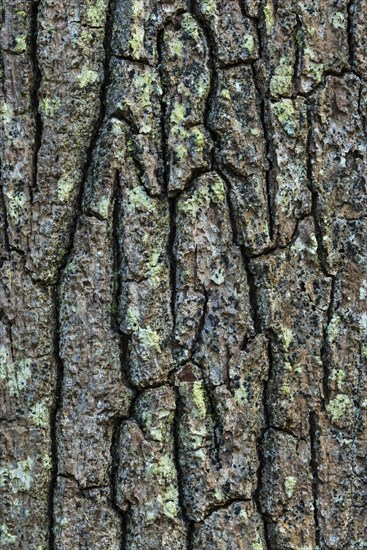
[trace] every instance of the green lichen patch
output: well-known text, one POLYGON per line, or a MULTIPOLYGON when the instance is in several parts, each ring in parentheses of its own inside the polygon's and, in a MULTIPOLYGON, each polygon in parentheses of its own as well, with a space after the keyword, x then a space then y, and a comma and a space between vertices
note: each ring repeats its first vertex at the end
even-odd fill
POLYGON ((271 1, 268 1, 266 5, 265 5, 263 9, 265 21, 266 30, 269 35, 271 31, 274 26, 274 21, 273 6, 271 1))
POLYGON ((0 467, 0 487, 4 487, 8 484, 10 485, 13 493, 26 492, 30 490, 34 476, 33 472, 34 468, 34 460, 31 456, 25 460, 16 462, 15 465, 9 464, 0 467))
POLYGON ((335 399, 330 400, 330 401, 326 408, 327 411, 330 415, 333 422, 337 421, 341 419, 345 414, 351 405, 352 404, 350 398, 345 394, 338 394, 335 399))
POLYGON ((81 72, 77 77, 77 81, 80 87, 85 89, 88 85, 93 84, 99 81, 100 77, 99 73, 91 69, 82 68, 84 69, 81 72))
POLYGON ((3 346, 0 346, 0 382, 4 382, 11 396, 17 396, 27 388, 32 375, 32 365, 31 361, 27 359, 14 362, 11 359, 9 351, 3 346))
POLYGON ((8 214, 11 219, 16 220, 20 218, 23 214, 24 208, 27 202, 27 197, 22 191, 16 191, 11 194, 7 193, 7 210, 8 214))
POLYGON ((44 117, 50 117, 50 118, 54 117, 56 113, 57 113, 61 106, 61 99, 58 97, 53 98, 47 97, 45 97, 41 99, 39 107, 40 109, 41 115, 44 117))
POLYGON ((331 20, 331 24, 334 29, 345 29, 346 27, 346 16, 344 13, 340 12, 335 12, 332 16, 330 22, 331 20))
POLYGON ((292 86, 293 70, 292 65, 286 57, 282 57, 279 62, 275 69, 272 77, 270 83, 270 91, 272 96, 275 97, 290 95, 292 91, 292 86))
POLYGON ((65 176, 58 181, 57 192, 58 200, 63 203, 64 203, 68 202, 70 198, 75 187, 75 183, 74 179, 68 176, 65 176))
POLYGON ((284 486, 287 497, 291 498, 293 494, 296 486, 297 482, 296 478, 292 476, 285 477, 284 486))
POLYGON ((27 43, 26 36, 24 35, 20 35, 16 37, 15 38, 15 44, 14 48, 15 52, 19 54, 24 53, 27 49, 27 43))
POLYGON ((85 15, 86 21, 89 26, 96 27, 104 27, 105 23, 107 3, 106 0, 96 0, 93 6, 90 6, 87 10, 85 15))
POLYGON ((204 385, 202 381, 197 381, 192 384, 192 393, 193 401, 195 408, 195 415, 202 419, 206 418, 207 412, 205 398, 205 394, 204 385))
POLYGON ((273 105, 273 110, 276 117, 288 135, 293 136, 297 133, 297 123, 295 119, 296 114, 295 109, 293 103, 291 99, 283 99, 273 105))

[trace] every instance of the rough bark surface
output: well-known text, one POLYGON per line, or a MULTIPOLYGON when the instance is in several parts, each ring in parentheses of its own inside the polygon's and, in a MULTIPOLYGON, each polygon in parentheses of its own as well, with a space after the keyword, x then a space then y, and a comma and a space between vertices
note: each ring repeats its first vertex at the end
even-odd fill
POLYGON ((367 235, 366 212, 367 0, 1 0, 0 285, 0 507, 0 549, 102 550, 361 550, 367 547, 366 446, 367 424, 367 235))

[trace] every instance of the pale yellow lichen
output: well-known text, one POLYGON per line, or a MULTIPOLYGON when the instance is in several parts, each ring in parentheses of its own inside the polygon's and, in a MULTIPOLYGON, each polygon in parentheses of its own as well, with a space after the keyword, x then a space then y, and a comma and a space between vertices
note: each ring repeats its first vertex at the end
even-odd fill
POLYGON ((293 70, 292 65, 286 57, 282 57, 279 62, 275 69, 272 77, 270 83, 270 90, 272 95, 276 97, 290 94, 292 90, 292 84, 293 70))
POLYGON ((346 17, 344 13, 340 12, 335 12, 331 17, 330 22, 331 20, 331 25, 336 29, 344 29, 346 26, 346 17))
POLYGON ((274 25, 274 21, 273 6, 271 0, 269 0, 263 9, 264 13, 265 20, 265 24, 267 33, 270 33, 274 25))
POLYGON ((7 484, 9 484, 13 493, 25 492, 30 490, 33 479, 34 460, 31 456, 25 460, 16 462, 15 466, 7 465, 0 467, 0 487, 3 487, 7 484))
POLYGON ((106 12, 107 4, 106 0, 96 0, 94 5, 89 7, 86 12, 86 20, 89 25, 93 27, 104 27, 105 23, 106 12))
POLYGON ((288 476, 287 478, 286 476, 284 483, 285 491, 287 496, 290 497, 293 495, 295 487, 297 482, 296 478, 292 476, 288 476))
POLYGON ((327 411, 330 415, 333 421, 337 421, 344 415, 351 404, 350 398, 345 394, 338 394, 335 399, 331 400, 330 401, 326 408, 327 411))
POLYGON ((31 423, 36 426, 41 427, 46 427, 49 425, 50 417, 49 409, 48 405, 46 401, 42 401, 37 403, 30 408, 30 412, 29 414, 31 423))
POLYGON ((186 13, 185 13, 182 18, 182 25, 183 29, 187 32, 187 34, 193 38, 197 44, 200 40, 200 38, 199 27, 195 20, 190 14, 186 13))
POLYGON ((192 391, 193 401, 195 408, 195 415, 202 419, 206 417, 207 412, 205 400, 204 387, 203 382, 199 381, 195 381, 192 386, 192 391))
POLYGON ((15 543, 17 539, 17 535, 11 533, 8 528, 6 524, 1 524, 0 527, 0 540, 2 544, 11 544, 15 543))
POLYGON ((154 209, 153 199, 149 197, 149 196, 145 191, 143 187, 139 186, 133 188, 126 191, 127 200, 130 207, 134 209, 142 209, 148 212, 152 212, 154 209))
POLYGON ((172 110, 170 117, 170 122, 174 124, 181 124, 185 118, 185 108, 183 104, 182 103, 178 103, 176 102, 172 110))
POLYGON ((13 219, 17 219, 22 212, 27 201, 26 195, 22 192, 16 192, 10 196, 7 192, 7 200, 8 198, 7 206, 7 210, 9 217, 13 219))
POLYGON ((24 53, 27 49, 27 47, 26 36, 22 35, 20 35, 15 38, 15 51, 20 54, 20 53, 24 53))
POLYGON ((77 77, 77 80, 80 87, 83 88, 87 87, 90 84, 94 84, 95 82, 99 81, 100 77, 98 73, 98 72, 95 71, 90 69, 85 69, 85 67, 77 77))
POLYGON ((255 45, 253 36, 251 35, 246 35, 243 39, 243 44, 245 49, 247 49, 249 53, 252 53, 254 49, 255 45))
POLYGON ((45 117, 53 117, 55 114, 59 109, 61 105, 61 99, 56 97, 57 98, 53 98, 45 97, 41 99, 40 104, 40 110, 41 114, 45 117))
POLYGON ((57 191, 57 195, 60 202, 65 203, 63 202, 68 202, 72 194, 72 192, 75 186, 75 182, 71 177, 65 176, 58 181, 57 191))
POLYGON ((293 103, 291 99, 282 99, 273 105, 272 108, 276 117, 285 130, 289 135, 295 135, 297 128, 297 124, 295 120, 295 109, 293 103))
POLYGON ((32 376, 31 361, 27 359, 13 362, 11 359, 9 350, 6 349, 5 346, 0 346, 0 381, 5 382, 11 396, 18 396, 21 392, 25 390, 32 376))

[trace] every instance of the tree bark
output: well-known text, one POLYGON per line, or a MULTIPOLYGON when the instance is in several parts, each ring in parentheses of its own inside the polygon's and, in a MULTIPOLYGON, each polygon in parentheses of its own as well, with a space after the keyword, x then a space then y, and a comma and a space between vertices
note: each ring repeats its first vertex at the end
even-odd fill
POLYGON ((361 550, 367 547, 366 479, 367 245, 366 206, 367 0, 238 0, 1 0, 0 378, 1 389, 0 472, 0 547, 5 549, 192 550, 361 550))

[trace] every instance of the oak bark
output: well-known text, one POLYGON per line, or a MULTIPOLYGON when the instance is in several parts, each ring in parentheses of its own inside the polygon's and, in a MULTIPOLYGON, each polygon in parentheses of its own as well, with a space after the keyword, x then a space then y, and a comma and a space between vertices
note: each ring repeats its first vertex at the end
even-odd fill
POLYGON ((366 476, 367 248, 366 206, 367 0, 358 0, 34 0, 1 0, 0 285, 0 548, 9 549, 341 550, 367 548, 366 476))

